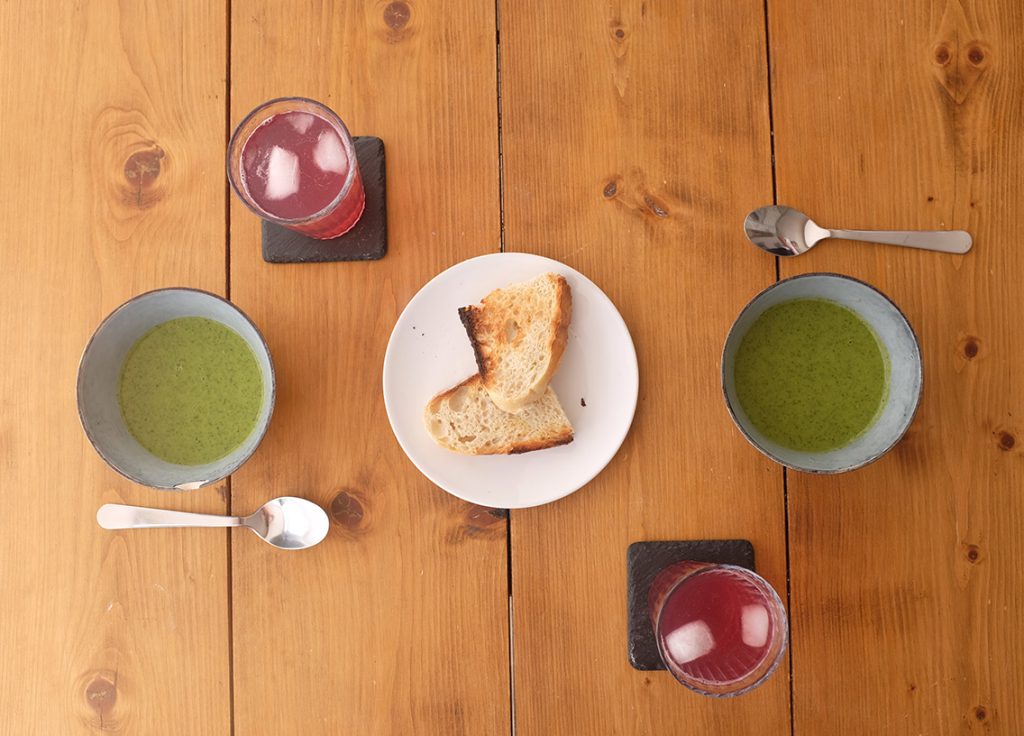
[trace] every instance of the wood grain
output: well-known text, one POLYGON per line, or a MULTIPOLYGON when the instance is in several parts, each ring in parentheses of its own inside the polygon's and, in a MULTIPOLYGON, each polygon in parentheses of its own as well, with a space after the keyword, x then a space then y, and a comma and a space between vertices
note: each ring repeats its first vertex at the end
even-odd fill
POLYGON ((224 501, 214 488, 188 494, 163 493, 134 486, 107 468, 88 444, 75 411, 77 361, 92 331, 109 311, 131 296, 156 287, 186 285, 223 293, 225 234, 223 199, 225 23, 223 3, 72 3, 48 2, 0 4, 0 196, 7 214, 0 242, 3 264, 0 273, 0 466, 7 513, 0 517, 0 650, 5 654, 0 679, 1 732, 23 734, 226 733, 230 725, 226 545, 224 533, 180 530, 112 533, 98 529, 93 515, 103 501, 122 501, 209 512, 224 511, 224 501))
POLYGON ((502 734, 510 729, 506 525, 504 519, 446 495, 424 479, 402 453, 389 428, 381 393, 381 368, 387 340, 401 309, 423 283, 458 260, 499 249, 499 213, 494 4, 477 0, 438 2, 323 2, 302 6, 280 0, 234 0, 232 7, 232 119, 236 121, 262 100, 281 95, 306 95, 326 102, 344 118, 354 134, 374 134, 384 139, 388 167, 389 251, 381 262, 272 266, 261 261, 258 222, 239 202, 232 202, 231 295, 263 328, 278 370, 278 402, 269 434, 254 458, 233 480, 233 506, 239 511, 253 509, 268 495, 288 493, 309 497, 331 510, 332 530, 324 544, 301 555, 281 555, 252 538, 233 539, 236 733, 383 734, 502 734))
POLYGON ((618 306, 634 338, 640 365, 640 398, 632 432, 610 466, 583 490, 551 506, 512 513, 515 693, 518 734, 789 734, 789 686, 786 668, 756 692, 730 702, 702 698, 684 690, 666 672, 637 672, 628 665, 626 639, 626 548, 631 541, 745 537, 755 544, 758 567, 785 596, 786 582, 782 473, 748 446, 732 426, 721 397, 719 359, 726 332, 748 297, 775 280, 774 262, 753 255, 739 225, 747 211, 772 198, 772 185, 763 8, 754 2, 633 2, 556 4, 504 2, 500 6, 506 247, 561 259, 596 281, 618 306))
POLYGON ((1024 8, 1018 2, 862 2, 822 4, 769 0, 779 201, 804 209, 824 226, 878 228, 965 228, 975 236, 975 249, 964 258, 835 241, 781 267, 783 275, 820 270, 850 274, 876 285, 899 304, 916 330, 923 348, 925 388, 920 410, 908 436, 890 455, 862 471, 831 478, 789 474, 795 733, 1018 734, 1024 719, 1024 636, 1020 628, 1024 470, 1024 391, 1017 376, 1024 357, 1024 331, 1018 318, 1024 253, 1018 245, 1016 207, 1024 197, 1021 175, 1024 84, 1024 8))

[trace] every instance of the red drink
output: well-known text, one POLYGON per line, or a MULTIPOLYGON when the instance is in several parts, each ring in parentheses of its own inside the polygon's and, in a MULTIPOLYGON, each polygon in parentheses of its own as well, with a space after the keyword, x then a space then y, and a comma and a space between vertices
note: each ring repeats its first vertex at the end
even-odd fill
POLYGON ((353 227, 362 213, 366 200, 351 138, 343 123, 332 111, 316 102, 299 97, 270 101, 254 110, 236 129, 229 147, 228 172, 235 191, 252 210, 262 217, 313 237, 323 239, 337 237, 353 227))
POLYGON ((781 659, 786 644, 786 617, 781 601, 767 582, 748 570, 732 566, 685 562, 665 568, 654 581, 649 598, 650 610, 660 652, 665 665, 684 685, 708 695, 736 695, 755 687, 771 674, 781 659))

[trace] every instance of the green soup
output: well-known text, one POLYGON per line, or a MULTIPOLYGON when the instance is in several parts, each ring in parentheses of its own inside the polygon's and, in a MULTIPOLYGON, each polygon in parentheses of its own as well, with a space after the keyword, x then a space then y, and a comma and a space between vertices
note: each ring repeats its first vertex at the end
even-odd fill
POLYGON ((844 446, 864 432, 878 416, 887 396, 888 374, 888 357, 884 347, 869 326, 854 312, 836 303, 821 299, 798 299, 775 305, 760 315, 743 338, 735 357, 734 370, 736 394, 743 409, 755 427, 764 435, 778 444, 797 451, 822 452, 844 446))
POLYGON ((199 317, 183 317, 160 324, 141 337, 129 352, 122 370, 119 387, 120 406, 129 431, 144 448, 165 461, 183 465, 200 465, 220 459, 238 447, 254 429, 262 406, 263 384, 260 368, 250 347, 236 332, 219 322, 199 317))

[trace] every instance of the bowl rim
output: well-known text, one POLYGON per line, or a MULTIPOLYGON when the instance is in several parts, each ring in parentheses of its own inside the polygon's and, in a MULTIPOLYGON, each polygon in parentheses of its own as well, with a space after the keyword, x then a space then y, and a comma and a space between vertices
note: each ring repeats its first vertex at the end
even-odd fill
POLYGON ((188 491, 207 486, 231 475, 251 457, 261 444, 270 426, 276 403, 276 373, 273 358, 265 338, 255 323, 243 310, 228 299, 212 292, 192 287, 162 287, 135 295, 111 311, 95 328, 80 356, 76 377, 76 407, 83 430, 92 447, 109 467, 125 478, 142 486, 159 490, 188 491), (234 310, 253 328, 268 359, 270 387, 269 410, 267 417, 251 450, 231 465, 226 473, 217 477, 180 484, 155 484, 134 476, 120 467, 104 452, 94 437, 85 419, 83 405, 82 366, 100 332, 117 314, 143 299, 163 292, 190 292, 212 298, 225 304, 234 310))
POLYGON ((784 467, 801 472, 819 475, 834 475, 859 469, 876 461, 885 455, 906 435, 918 412, 924 387, 923 359, 918 335, 904 313, 894 301, 875 286, 853 276, 831 272, 808 272, 777 281, 763 289, 750 299, 735 318, 724 341, 720 360, 720 374, 722 395, 731 419, 748 443, 765 456, 784 467), (915 360, 918 386, 917 394, 913 398, 913 407, 902 430, 881 450, 855 463, 834 469, 809 468, 784 460, 757 442, 750 434, 739 419, 729 397, 726 385, 726 350, 734 338, 737 326, 743 317, 763 296, 786 283, 811 277, 823 277, 827 279, 839 279, 853 282, 874 292, 887 302, 910 332, 916 352, 915 360))

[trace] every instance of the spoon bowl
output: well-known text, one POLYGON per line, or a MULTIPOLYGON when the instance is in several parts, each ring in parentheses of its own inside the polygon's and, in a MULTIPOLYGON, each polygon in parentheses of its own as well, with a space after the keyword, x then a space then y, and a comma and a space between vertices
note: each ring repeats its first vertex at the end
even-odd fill
POLYGON ((316 545, 326 537, 329 529, 329 518, 321 507, 305 499, 294 497, 281 497, 268 502, 253 513, 243 519, 243 525, 250 529, 268 543, 281 549, 303 549, 316 545))
POLYGON ((97 522, 102 528, 113 530, 143 528, 203 527, 247 527, 269 544, 280 549, 292 550, 309 548, 323 541, 329 530, 329 520, 325 511, 315 503, 301 498, 287 496, 270 500, 250 515, 242 517, 213 515, 140 507, 118 504, 105 504, 97 511, 97 522))

